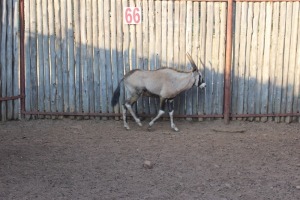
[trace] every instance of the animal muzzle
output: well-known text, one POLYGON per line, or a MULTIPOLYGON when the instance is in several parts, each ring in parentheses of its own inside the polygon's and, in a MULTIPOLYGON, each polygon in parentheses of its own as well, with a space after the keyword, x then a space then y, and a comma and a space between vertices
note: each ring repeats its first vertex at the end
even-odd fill
POLYGON ((202 83, 202 85, 201 83, 199 87, 202 89, 206 87, 206 83, 202 83))

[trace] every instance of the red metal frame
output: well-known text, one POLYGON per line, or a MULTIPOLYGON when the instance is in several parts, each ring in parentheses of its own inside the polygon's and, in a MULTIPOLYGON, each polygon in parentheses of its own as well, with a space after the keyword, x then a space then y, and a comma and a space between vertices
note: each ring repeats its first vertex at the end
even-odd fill
POLYGON ((25 94, 24 89, 25 85, 25 81, 24 60, 24 0, 20 0, 19 3, 20 21, 20 82, 21 94, 16 96, 4 97, 0 97, 0 102, 3 101, 7 101, 12 100, 21 99, 21 108, 25 109, 25 98, 24 100, 25 94))
POLYGON ((24 10, 24 0, 21 0, 19 1, 20 5, 20 9, 19 7, 20 15, 20 81, 21 99, 21 115, 25 110, 25 64, 24 45, 24 37, 25 29, 24 10))
POLYGON ((17 95, 19 96, 4 97, 2 97, 1 96, 0 101, 5 101, 14 100, 22 98, 22 95, 17 95))
POLYGON ((231 67, 232 47, 232 25, 233 15, 232 17, 233 11, 233 0, 228 0, 227 13, 227 19, 226 48, 225 68, 224 75, 224 120, 227 125, 229 122, 230 115, 231 95, 231 67))
MULTIPOLYGON (((225 82, 224 91, 224 114, 198 115, 176 115, 173 117, 182 118, 224 118, 225 123, 228 124, 231 117, 237 117, 241 118, 246 117, 279 117, 296 116, 300 116, 300 113, 264 114, 230 114, 231 96, 231 62, 232 40, 232 22, 233 6, 233 2, 296 2, 300 0, 189 0, 195 2, 227 2, 228 6, 227 11, 227 25, 226 48, 226 59, 224 84, 225 82)), ((0 101, 2 101, 14 99, 21 98, 21 115, 39 115, 62 116, 89 116, 112 117, 119 117, 123 115, 119 113, 80 113, 58 112, 48 112, 30 111, 26 111, 25 104, 25 71, 24 40, 24 0, 20 0, 20 81, 21 95, 14 97, 10 97, 0 98, 0 101)), ((151 115, 147 115, 143 114, 139 116, 146 117, 154 117, 151 115)), ((179 1, 181 0, 174 0, 179 1)))

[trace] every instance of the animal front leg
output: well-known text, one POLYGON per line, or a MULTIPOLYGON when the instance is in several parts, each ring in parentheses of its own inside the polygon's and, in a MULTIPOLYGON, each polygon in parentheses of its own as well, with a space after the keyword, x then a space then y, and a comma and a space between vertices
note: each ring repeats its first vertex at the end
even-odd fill
POLYGON ((153 125, 155 121, 161 117, 161 115, 162 115, 166 112, 164 111, 165 103, 165 99, 161 98, 160 101, 160 109, 156 117, 151 121, 150 120, 149 127, 149 128, 153 125))
POLYGON ((168 106, 169 114, 170 118, 171 128, 177 132, 178 130, 179 132, 179 130, 174 123, 173 117, 174 111, 174 109, 173 100, 168 100, 168 106))

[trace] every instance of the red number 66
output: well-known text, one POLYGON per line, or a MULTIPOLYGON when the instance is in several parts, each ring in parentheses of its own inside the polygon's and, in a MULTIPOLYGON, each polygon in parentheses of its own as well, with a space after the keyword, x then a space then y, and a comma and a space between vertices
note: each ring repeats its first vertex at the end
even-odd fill
POLYGON ((141 11, 140 7, 125 7, 124 10, 124 23, 127 24, 140 24, 141 22, 141 11))

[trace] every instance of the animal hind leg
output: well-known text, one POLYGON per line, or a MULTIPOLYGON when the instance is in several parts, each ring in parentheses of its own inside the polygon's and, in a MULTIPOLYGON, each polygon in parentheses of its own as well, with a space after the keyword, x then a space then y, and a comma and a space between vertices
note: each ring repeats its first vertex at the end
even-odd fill
POLYGON ((124 126, 128 131, 130 128, 127 122, 126 113, 127 113, 127 109, 123 104, 122 106, 123 118, 124 126))
POLYGON ((131 97, 127 100, 126 100, 125 104, 126 108, 127 108, 134 119, 139 126, 142 126, 141 121, 135 114, 132 109, 132 104, 136 102, 139 97, 139 95, 135 95, 131 97))
POLYGON ((171 128, 177 132, 178 130, 179 132, 179 130, 174 123, 173 117, 174 111, 173 99, 171 100, 169 100, 167 101, 169 113, 170 118, 171 128))
POLYGON ((160 98, 160 109, 156 117, 151 121, 150 120, 149 127, 149 128, 153 126, 154 122, 162 116, 160 115, 162 115, 166 112, 164 111, 165 103, 165 99, 164 98, 160 98))

